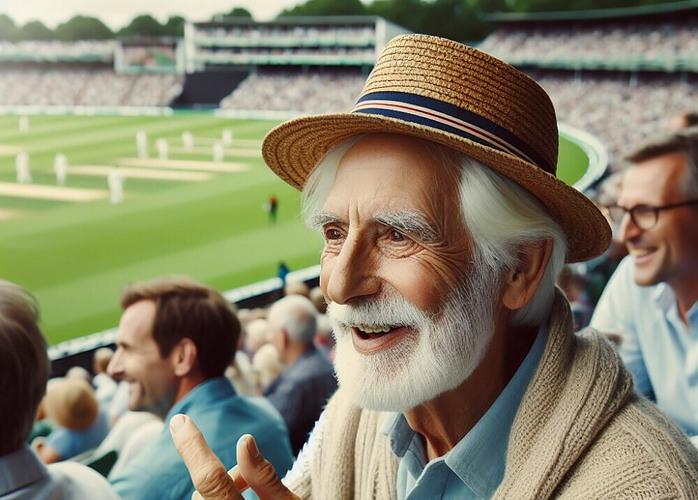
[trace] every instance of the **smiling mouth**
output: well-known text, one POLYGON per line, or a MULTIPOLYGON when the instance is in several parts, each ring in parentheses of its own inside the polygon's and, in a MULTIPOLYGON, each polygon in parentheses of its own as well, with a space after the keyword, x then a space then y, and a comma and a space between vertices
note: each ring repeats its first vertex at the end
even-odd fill
POLYGON ((653 252, 653 250, 646 248, 631 248, 633 249, 629 249, 629 254, 634 257, 642 257, 648 255, 653 252))
POLYGON ((371 325, 362 324, 351 327, 361 338, 366 340, 374 338, 378 338, 386 335, 391 333, 398 326, 378 325, 371 325))

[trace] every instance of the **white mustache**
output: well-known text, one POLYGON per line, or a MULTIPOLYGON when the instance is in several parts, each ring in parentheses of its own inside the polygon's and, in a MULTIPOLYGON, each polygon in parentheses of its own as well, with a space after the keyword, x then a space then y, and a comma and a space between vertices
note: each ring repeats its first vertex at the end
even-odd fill
POLYGON ((417 328, 421 327, 431 322, 428 315, 420 310, 406 299, 399 296, 395 296, 357 304, 338 304, 331 301, 328 306, 327 314, 334 328, 348 328, 359 325, 402 326, 417 328))

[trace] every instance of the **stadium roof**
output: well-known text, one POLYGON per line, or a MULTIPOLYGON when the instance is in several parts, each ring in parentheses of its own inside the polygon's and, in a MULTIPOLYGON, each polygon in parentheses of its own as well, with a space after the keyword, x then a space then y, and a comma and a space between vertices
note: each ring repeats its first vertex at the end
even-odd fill
POLYGON ((479 18, 484 21, 499 23, 519 23, 542 22, 579 21, 593 20, 598 21, 612 21, 620 19, 637 18, 646 18, 656 21, 658 16, 665 17, 670 17, 677 14, 698 13, 698 0, 684 0, 686 1, 671 2, 633 7, 569 11, 539 12, 531 12, 523 13, 517 12, 505 13, 501 12, 479 13, 479 18))
POLYGON ((377 16, 367 16, 356 15, 352 16, 281 16, 269 21, 256 21, 252 18, 243 16, 230 17, 226 16, 216 16, 214 21, 201 22, 193 23, 197 26, 202 27, 228 26, 232 25, 249 26, 290 26, 317 25, 358 25, 373 24, 384 18, 377 16))

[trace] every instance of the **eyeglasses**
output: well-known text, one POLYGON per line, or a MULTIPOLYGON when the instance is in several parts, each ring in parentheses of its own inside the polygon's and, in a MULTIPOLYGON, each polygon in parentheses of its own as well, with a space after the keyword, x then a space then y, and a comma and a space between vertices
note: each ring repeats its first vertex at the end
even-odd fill
POLYGON ((615 205, 607 207, 612 221, 616 224, 620 224, 624 217, 628 212, 634 225, 643 230, 648 230, 656 225, 660 211, 698 204, 698 200, 691 200, 682 202, 660 206, 654 206, 641 204, 630 208, 626 208, 621 206, 615 205))

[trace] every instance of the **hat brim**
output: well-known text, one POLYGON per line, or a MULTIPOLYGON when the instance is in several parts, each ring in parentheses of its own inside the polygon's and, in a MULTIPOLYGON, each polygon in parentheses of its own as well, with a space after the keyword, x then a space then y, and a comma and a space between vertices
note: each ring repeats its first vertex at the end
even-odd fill
POLYGON ((447 146, 477 160, 516 182, 537 197, 563 229, 567 237, 568 247, 567 262, 578 262, 600 256, 610 244, 611 230, 605 218, 589 199, 577 190, 538 167, 510 154, 491 148, 454 134, 426 126, 379 115, 356 113, 341 113, 302 117, 288 121, 272 129, 265 138, 262 148, 263 158, 272 170, 283 180, 297 189, 302 189, 310 173, 325 154, 335 145, 354 136, 370 133, 394 133, 417 137, 447 146))

